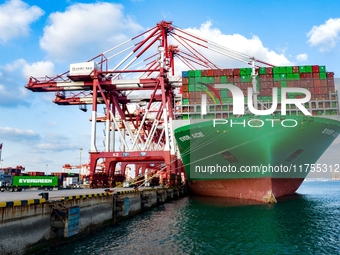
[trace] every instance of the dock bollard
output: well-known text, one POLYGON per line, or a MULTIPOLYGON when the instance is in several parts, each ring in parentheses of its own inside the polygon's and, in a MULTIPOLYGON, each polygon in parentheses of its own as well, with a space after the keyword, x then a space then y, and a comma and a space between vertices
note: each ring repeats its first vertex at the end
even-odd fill
POLYGON ((42 198, 46 200, 46 202, 49 198, 49 193, 47 192, 45 193, 41 193, 37 195, 42 196, 42 198))

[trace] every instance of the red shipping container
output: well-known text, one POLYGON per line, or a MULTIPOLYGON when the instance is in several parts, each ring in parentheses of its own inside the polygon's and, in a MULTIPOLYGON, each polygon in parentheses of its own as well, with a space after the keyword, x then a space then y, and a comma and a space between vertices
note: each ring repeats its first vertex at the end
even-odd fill
POLYGON ((334 77, 334 73, 332 72, 326 72, 326 77, 329 78, 333 78, 334 77))
POLYGON ((320 95, 321 93, 321 87, 314 87, 314 94, 316 95, 320 95))
POLYGON ((214 76, 214 70, 212 69, 208 70, 207 71, 207 76, 214 76))
POLYGON ((220 76, 216 77, 214 77, 214 83, 216 84, 220 84, 221 83, 220 80, 220 76))
POLYGON ((307 81, 305 80, 300 80, 300 87, 305 88, 307 87, 307 81))
POLYGON ((241 81, 241 80, 240 76, 234 76, 234 82, 236 83, 240 83, 241 81))
POLYGON ((267 91, 267 96, 272 96, 273 93, 272 88, 268 88, 267 91))
POLYGON ((226 71, 226 75, 229 76, 233 76, 233 69, 225 69, 226 71))
POLYGON ((274 87, 280 88, 281 86, 280 82, 278 81, 274 81, 273 84, 274 87))
POLYGON ((302 87, 300 81, 299 80, 295 80, 293 81, 294 87, 302 87))
POLYGON ((306 82, 306 87, 309 87, 307 88, 312 87, 315 86, 313 84, 313 80, 311 79, 307 79, 306 82))
POLYGON ((327 86, 330 87, 334 87, 334 79, 327 79, 327 86))
POLYGON ((187 85, 188 83, 188 78, 184 77, 186 78, 182 78, 182 84, 183 84, 187 85))
POLYGON ((272 75, 270 74, 272 74, 272 68, 270 67, 266 67, 266 74, 272 75))
POLYGON ((214 69, 213 72, 214 72, 214 76, 217 77, 222 75, 222 73, 220 69, 214 69))
POLYGON ((313 65, 312 68, 312 72, 315 73, 319 73, 319 66, 317 65, 313 65))
POLYGON ((306 75, 306 73, 300 73, 300 78, 303 79, 307 78, 306 75))
POLYGON ((297 66, 293 66, 292 69, 293 73, 299 73, 299 67, 297 66))
POLYGON ((260 79, 260 81, 266 81, 266 75, 259 75, 260 79))
POLYGON ((304 73, 306 78, 313 78, 313 74, 311 73, 304 73))
MULTIPOLYGON (((266 84, 266 88, 270 88, 274 87, 274 83, 271 81, 267 81, 266 84)), ((280 87, 280 82, 278 82, 278 87, 280 87)))
POLYGON ((229 83, 234 81, 234 76, 232 75, 227 75, 227 82, 229 82, 229 83))
POLYGON ((236 76, 240 76, 240 70, 241 69, 237 68, 233 70, 233 75, 236 76))
POLYGON ((287 83, 288 87, 294 87, 294 81, 288 81, 287 83))
POLYGON ((185 84, 181 86, 182 90, 182 92, 187 92, 189 87, 187 86, 189 85, 185 84))
POLYGON ((321 87, 326 87, 327 85, 327 80, 320 80, 320 83, 321 87))
POLYGON ((321 85, 321 81, 319 80, 314 80, 314 87, 320 87, 321 85))
POLYGON ((202 76, 204 77, 208 76, 208 70, 202 70, 201 73, 202 76))
POLYGON ((268 75, 267 73, 266 77, 267 81, 272 81, 273 80, 272 75, 268 75))
POLYGON ((268 88, 267 83, 268 82, 262 82, 260 85, 261 89, 268 88))
POLYGON ((315 93, 315 89, 313 88, 308 88, 308 89, 312 95, 315 93))
POLYGON ((328 88, 326 87, 321 87, 321 94, 325 94, 323 95, 327 94, 328 96, 328 88))
POLYGON ((335 87, 328 87, 329 92, 334 93, 335 93, 335 87))
POLYGON ((186 98, 185 99, 189 98, 189 92, 185 91, 187 92, 182 92, 182 98, 186 98))
POLYGON ((312 73, 314 79, 319 79, 320 78, 320 74, 318 73, 312 73))

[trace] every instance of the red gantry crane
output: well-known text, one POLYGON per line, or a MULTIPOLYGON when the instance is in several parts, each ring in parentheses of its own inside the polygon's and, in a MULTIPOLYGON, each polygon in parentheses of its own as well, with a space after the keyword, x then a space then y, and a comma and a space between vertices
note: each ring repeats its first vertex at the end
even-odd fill
POLYGON ((113 179, 117 163, 121 162, 121 174, 125 174, 126 165, 133 163, 139 164, 157 163, 157 171, 161 178, 161 183, 175 185, 173 175, 180 176, 183 171, 174 136, 173 128, 175 97, 175 89, 182 84, 181 75, 174 76, 178 64, 190 69, 204 68, 211 69, 219 69, 219 67, 207 59, 202 52, 210 50, 254 66, 255 59, 194 35, 173 25, 172 22, 162 21, 154 27, 135 37, 85 62, 70 64, 70 70, 57 76, 40 78, 30 77, 26 88, 34 92, 55 92, 56 96, 53 102, 59 105, 79 105, 81 110, 86 111, 86 105, 92 105, 91 121, 92 125, 90 157, 90 176, 95 175, 98 158, 105 160, 105 173, 113 179), (105 151, 98 151, 96 144, 97 122, 105 122, 105 151), (105 115, 99 117, 97 112, 99 104, 104 104, 105 115), (118 135, 119 143, 115 143, 118 135), (196 47, 203 50, 199 52, 196 47))

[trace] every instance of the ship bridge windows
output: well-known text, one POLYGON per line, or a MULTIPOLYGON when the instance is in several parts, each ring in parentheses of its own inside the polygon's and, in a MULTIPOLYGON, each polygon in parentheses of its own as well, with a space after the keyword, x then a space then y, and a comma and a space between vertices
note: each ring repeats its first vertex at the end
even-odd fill
POLYGON ((303 151, 302 149, 299 149, 297 150, 289 156, 286 160, 287 161, 291 162, 289 161, 291 161, 301 154, 303 151))
POLYGON ((231 164, 232 163, 239 162, 235 156, 228 151, 225 151, 221 153, 224 157, 224 159, 228 160, 231 164))

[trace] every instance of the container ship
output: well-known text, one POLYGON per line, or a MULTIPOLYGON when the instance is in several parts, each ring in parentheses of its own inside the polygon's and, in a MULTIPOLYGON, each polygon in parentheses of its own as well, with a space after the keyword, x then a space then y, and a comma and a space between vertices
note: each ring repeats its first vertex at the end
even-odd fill
POLYGON ((315 164, 339 134, 340 130, 338 95, 335 89, 334 73, 326 71, 326 66, 313 65, 309 66, 254 67, 248 68, 193 70, 182 72, 181 96, 177 98, 174 126, 176 140, 191 191, 198 195, 226 197, 249 199, 270 203, 275 202, 278 197, 295 193, 310 171, 326 174, 336 170, 334 166, 323 164, 315 164), (236 86, 244 96, 244 112, 240 114, 235 112, 237 98, 224 84, 236 86), (310 99, 305 101, 306 95, 292 88, 306 88, 310 93, 310 99), (270 113, 265 115, 252 113, 256 110, 270 113), (304 103, 300 105, 290 103, 297 99, 304 103), (246 101, 251 96, 251 105, 246 101), (249 95, 248 88, 253 89, 249 95), (277 91, 274 95, 273 88, 277 91), (307 110, 308 114, 302 110, 307 110))

